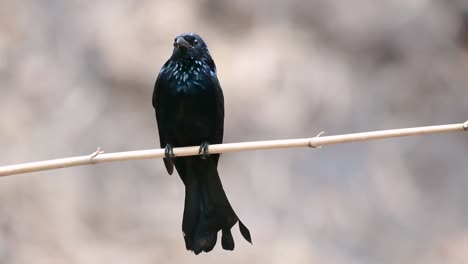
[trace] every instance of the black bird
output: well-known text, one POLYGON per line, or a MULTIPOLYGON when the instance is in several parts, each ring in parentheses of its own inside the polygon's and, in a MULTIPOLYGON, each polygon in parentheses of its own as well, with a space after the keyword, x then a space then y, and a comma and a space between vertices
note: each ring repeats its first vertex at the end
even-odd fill
POLYGON ((168 173, 172 175, 174 165, 185 186, 185 202, 182 226, 186 249, 198 254, 203 251, 210 252, 216 244, 218 231, 222 230, 222 247, 227 250, 234 250, 234 242, 230 229, 239 221, 240 231, 244 238, 251 243, 251 238, 249 230, 238 218, 228 200, 219 177, 217 169, 219 154, 207 155, 209 144, 222 144, 224 121, 224 97, 216 73, 216 67, 205 43, 200 36, 192 33, 185 33, 176 37, 174 41, 174 49, 172 55, 162 68, 156 81, 153 93, 152 102, 155 109, 161 147, 165 147, 165 154, 164 163, 168 173), (200 156, 182 157, 174 157, 172 147, 200 145, 200 156))

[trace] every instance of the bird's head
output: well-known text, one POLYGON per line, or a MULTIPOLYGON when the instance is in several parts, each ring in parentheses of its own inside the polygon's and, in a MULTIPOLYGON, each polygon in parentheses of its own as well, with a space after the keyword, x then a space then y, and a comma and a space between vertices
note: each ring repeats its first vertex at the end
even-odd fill
POLYGON ((201 59, 205 58, 209 60, 210 56, 207 46, 203 40, 199 35, 192 33, 184 33, 174 38, 174 46, 173 57, 184 58, 201 59))

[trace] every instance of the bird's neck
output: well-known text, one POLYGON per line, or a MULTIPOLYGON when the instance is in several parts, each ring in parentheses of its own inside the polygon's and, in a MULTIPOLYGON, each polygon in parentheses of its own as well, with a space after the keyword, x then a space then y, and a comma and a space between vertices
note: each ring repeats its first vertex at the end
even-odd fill
POLYGON ((186 67, 191 67, 195 65, 201 65, 204 63, 206 63, 206 59, 204 58, 199 58, 187 55, 183 55, 185 56, 173 56, 172 61, 177 64, 186 67))

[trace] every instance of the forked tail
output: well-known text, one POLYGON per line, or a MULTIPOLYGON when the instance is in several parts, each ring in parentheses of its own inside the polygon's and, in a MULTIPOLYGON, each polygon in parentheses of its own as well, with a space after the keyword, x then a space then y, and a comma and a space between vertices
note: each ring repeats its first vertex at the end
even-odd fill
POLYGON ((192 250, 196 255, 203 251, 208 252, 213 249, 217 241, 217 235, 218 231, 222 230, 222 237, 221 242, 223 249, 229 250, 233 250, 235 246, 231 232, 231 228, 239 221, 239 226, 241 234, 248 242, 252 243, 250 233, 248 229, 239 219, 232 208, 225 193, 214 162, 209 158, 203 160, 198 157, 194 158, 190 157, 183 161, 176 162, 176 166, 185 185, 186 191, 183 221, 182 227, 187 250, 192 250))

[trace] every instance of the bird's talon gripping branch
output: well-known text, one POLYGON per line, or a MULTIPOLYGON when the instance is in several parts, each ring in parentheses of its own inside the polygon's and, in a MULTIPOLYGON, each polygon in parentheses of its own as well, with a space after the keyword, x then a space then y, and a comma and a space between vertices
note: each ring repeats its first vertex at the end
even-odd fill
POLYGON ((173 148, 170 144, 166 144, 165 149, 165 158, 168 159, 173 159, 171 158, 175 157, 173 150, 173 148))
POLYGON ((207 142, 202 142, 201 146, 200 144, 199 152, 199 156, 200 154, 202 159, 206 159, 209 156, 208 151, 209 147, 209 143, 207 142))

